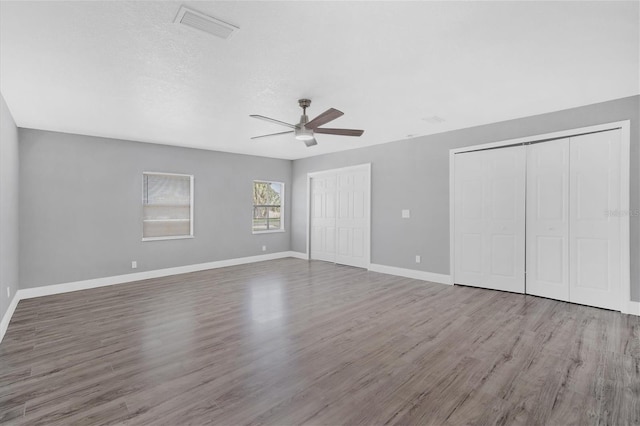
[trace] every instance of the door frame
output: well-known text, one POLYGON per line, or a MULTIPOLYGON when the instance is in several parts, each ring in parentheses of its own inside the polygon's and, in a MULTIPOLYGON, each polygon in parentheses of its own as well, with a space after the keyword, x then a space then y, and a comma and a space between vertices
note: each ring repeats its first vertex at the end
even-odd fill
POLYGON ((371 264, 371 213, 372 209, 371 190, 371 163, 364 163, 358 165, 350 166, 307 173, 306 192, 306 242, 305 246, 306 250, 305 256, 307 260, 310 260, 311 249, 310 245, 311 211, 311 179, 315 177, 320 177, 324 175, 337 173, 347 171, 357 171, 364 170, 367 174, 367 191, 369 200, 368 221, 368 225, 366 230, 368 245, 365 250, 366 254, 365 258, 367 270, 371 264))
MULTIPOLYGON (((460 153, 534 143, 541 143, 552 140, 566 138, 579 135, 617 129, 621 129, 621 163, 620 172, 621 178, 620 193, 620 211, 630 213, 630 120, 625 120, 596 125, 530 136, 489 143, 468 146, 449 150, 449 208, 450 244, 450 274, 455 285, 455 184, 455 166, 454 155, 460 153)), ((630 287, 630 214, 620 216, 621 236, 620 244, 621 254, 621 261, 620 312, 629 314, 640 315, 640 303, 631 300, 630 287)))

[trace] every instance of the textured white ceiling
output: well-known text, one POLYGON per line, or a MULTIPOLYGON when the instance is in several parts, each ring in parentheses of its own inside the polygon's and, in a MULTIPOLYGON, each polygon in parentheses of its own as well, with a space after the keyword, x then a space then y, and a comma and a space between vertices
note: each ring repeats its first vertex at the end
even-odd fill
POLYGON ((639 2, 185 2, 191 7, 241 27, 231 40, 224 41, 173 23, 181 2, 0 2, 0 87, 18 126, 292 159, 375 144, 573 107, 638 94, 639 90, 639 2), (287 129, 249 118, 249 114, 261 114, 294 124, 299 118, 298 98, 311 97, 310 118, 333 106, 346 114, 328 126, 366 129, 362 138, 317 135, 319 145, 309 148, 289 135, 253 141, 249 137, 287 129), (436 115, 447 120, 438 124, 423 119, 436 115))

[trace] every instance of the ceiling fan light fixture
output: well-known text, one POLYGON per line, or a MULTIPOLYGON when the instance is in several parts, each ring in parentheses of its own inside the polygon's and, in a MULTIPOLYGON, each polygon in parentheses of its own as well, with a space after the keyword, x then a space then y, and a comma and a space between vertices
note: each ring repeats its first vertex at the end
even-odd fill
POLYGON ((303 141, 306 141, 314 139, 313 130, 305 128, 304 126, 301 128, 296 129, 295 134, 295 139, 303 141))
POLYGON ((314 138, 313 135, 309 134, 300 134, 295 136, 295 139, 303 141, 310 140, 311 140, 314 138))

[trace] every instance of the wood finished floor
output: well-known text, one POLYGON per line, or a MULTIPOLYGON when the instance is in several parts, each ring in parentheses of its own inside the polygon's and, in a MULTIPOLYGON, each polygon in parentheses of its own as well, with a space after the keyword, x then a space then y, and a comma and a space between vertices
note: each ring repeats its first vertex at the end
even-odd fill
POLYGON ((321 425, 372 424, 552 424, 640 424, 640 318, 541 298, 471 288, 440 285, 319 262, 283 259, 20 301, 0 350, 0 422, 10 424, 164 424, 168 425, 201 424, 316 424, 321 425))

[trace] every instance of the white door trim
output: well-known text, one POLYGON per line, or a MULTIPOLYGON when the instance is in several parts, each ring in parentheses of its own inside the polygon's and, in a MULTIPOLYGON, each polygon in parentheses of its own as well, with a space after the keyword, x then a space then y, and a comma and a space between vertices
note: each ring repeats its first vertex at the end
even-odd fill
POLYGON ((449 190, 450 212, 449 216, 450 232, 450 273, 454 284, 455 276, 454 251, 455 247, 454 218, 455 211, 454 202, 454 155, 458 153, 530 143, 541 142, 547 140, 563 138, 607 130, 621 129, 621 154, 622 158, 621 171, 621 190, 620 207, 622 216, 620 221, 621 231, 621 299, 621 312, 638 315, 636 311, 638 302, 631 301, 630 290, 630 214, 624 214, 630 212, 630 120, 621 121, 602 124, 519 138, 452 149, 449 152, 449 190))
POLYGON ((368 180, 369 214, 369 218, 367 230, 366 229, 367 235, 368 246, 366 249, 366 259, 367 269, 371 263, 371 162, 358 165, 345 167, 325 170, 307 173, 306 192, 306 242, 305 246, 306 252, 306 259, 310 260, 310 254, 311 250, 310 245, 310 229, 311 223, 310 219, 311 211, 311 179, 315 177, 322 177, 323 175, 339 173, 340 172, 365 170, 368 176, 368 180))

